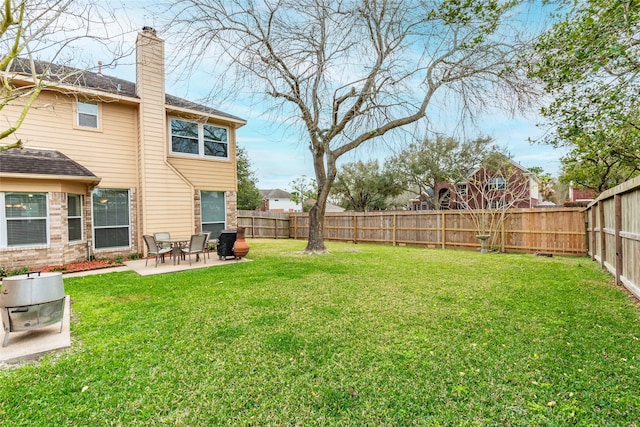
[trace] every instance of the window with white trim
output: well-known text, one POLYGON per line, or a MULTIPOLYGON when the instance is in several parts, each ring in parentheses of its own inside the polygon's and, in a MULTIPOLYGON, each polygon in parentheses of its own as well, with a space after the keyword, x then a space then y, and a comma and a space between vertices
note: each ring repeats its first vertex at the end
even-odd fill
POLYGON ((228 129, 223 127, 206 124, 174 118, 170 118, 170 148, 172 154, 184 154, 202 157, 207 157, 228 158, 228 129))
POLYGON ((92 194, 93 241, 95 249, 130 247, 130 203, 129 190, 117 189, 95 189, 92 194))
POLYGON ((68 213, 67 217, 68 227, 68 238, 69 242, 78 241, 82 240, 83 231, 82 230, 82 196, 77 194, 67 194, 67 207, 68 213))
POLYGON ((226 219, 226 209, 225 196, 224 192, 201 191, 201 215, 202 231, 209 231, 212 238, 217 238, 220 232, 225 229, 226 219))
POLYGON ((99 109, 98 108, 98 104, 94 102, 78 101, 77 104, 77 126, 82 127, 97 129, 99 125, 98 116, 99 109))
POLYGON ((507 187, 507 183, 504 177, 492 177, 487 180, 487 185, 486 189, 489 190, 505 190, 507 187))
POLYGON ((4 207, 0 215, 1 222, 0 227, 0 247, 18 247, 36 245, 47 245, 49 242, 48 221, 48 212, 47 193, 13 192, 8 192, 4 193, 0 193, 0 201, 4 207))

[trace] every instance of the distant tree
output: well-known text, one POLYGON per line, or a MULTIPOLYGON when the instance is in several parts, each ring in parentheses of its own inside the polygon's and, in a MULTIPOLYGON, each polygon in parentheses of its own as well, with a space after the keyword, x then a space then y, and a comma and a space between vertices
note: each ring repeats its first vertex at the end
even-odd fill
POLYGON ((557 203, 557 199, 555 197, 555 191, 556 191, 554 187, 556 183, 556 179, 546 172, 545 174, 537 175, 539 180, 539 193, 541 197, 541 202, 548 201, 552 202, 557 203))
POLYGON ((390 158, 386 163, 385 167, 396 175, 398 180, 403 183, 404 189, 421 195, 432 209, 436 209, 440 204, 435 190, 438 184, 463 179, 491 153, 500 151, 491 138, 487 137, 479 137, 475 139, 462 142, 452 137, 438 136, 434 139, 425 138, 418 142, 411 143, 408 147, 390 158))
POLYGON ((569 184, 562 181, 563 179, 559 178, 555 180, 553 185, 554 195, 552 201, 557 204, 564 204, 569 198, 569 184))
MULTIPOLYGON (((606 190, 626 181, 640 173, 640 158, 632 162, 630 156, 635 152, 640 154, 640 132, 635 136, 636 140, 624 145, 619 138, 625 137, 616 133, 612 128, 609 131, 601 132, 591 135, 584 135, 573 139, 570 151, 562 158, 561 179, 567 184, 572 182, 577 186, 586 188, 591 190, 597 195, 606 190), (621 155, 620 150, 626 150, 627 154, 621 155)), ((627 131, 626 136, 630 137, 631 133, 627 131)))
POLYGON ((566 15, 537 41, 528 74, 540 80, 553 101, 541 110, 552 130, 546 133, 541 142, 568 147, 569 151, 562 159, 564 179, 571 180, 598 193, 640 173, 640 108, 637 100, 640 80, 640 2, 633 0, 588 0, 559 2, 567 11, 566 15))
POLYGON ((359 161, 346 164, 340 167, 332 189, 332 195, 340 201, 340 206, 348 210, 363 212, 375 210, 384 210, 389 207, 390 199, 402 193, 403 189, 397 179, 397 175, 381 170, 377 160, 370 160, 365 162, 359 161))
POLYGON ((237 165, 238 184, 237 203, 237 208, 241 210, 254 210, 259 208, 262 201, 262 197, 256 185, 257 181, 254 171, 251 170, 251 163, 246 150, 238 146, 236 155, 237 165))
POLYGON ((189 53, 191 61, 181 68, 188 69, 208 57, 222 57, 216 78, 224 92, 254 93, 262 101, 271 101, 270 111, 275 113, 279 122, 286 122, 299 131, 312 159, 318 190, 309 217, 309 232, 306 253, 325 253, 323 224, 327 201, 338 170, 338 161, 345 155, 366 144, 385 144, 385 139, 436 114, 437 108, 446 106, 462 121, 490 108, 516 109, 527 106, 537 93, 525 78, 522 68, 516 67, 519 53, 527 44, 525 39, 534 37, 531 27, 522 23, 525 18, 517 7, 525 1, 465 0, 406 1, 402 0, 338 1, 308 0, 174 0, 172 4, 173 18, 168 25, 182 40, 183 51, 189 53))
POLYGON ((315 180, 306 176, 307 175, 302 175, 289 183, 291 198, 293 202, 301 204, 304 209, 306 205, 307 207, 306 201, 314 198, 317 193, 317 186, 315 180))
POLYGON ((541 201, 551 201, 557 204, 557 200, 554 196, 556 191, 555 186, 557 181, 550 173, 544 172, 544 168, 535 166, 527 168, 530 172, 537 176, 539 180, 538 190, 541 197, 541 201))

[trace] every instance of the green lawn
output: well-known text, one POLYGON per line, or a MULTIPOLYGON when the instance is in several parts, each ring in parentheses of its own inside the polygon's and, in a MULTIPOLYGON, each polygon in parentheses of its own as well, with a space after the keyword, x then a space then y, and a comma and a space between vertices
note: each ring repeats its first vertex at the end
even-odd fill
POLYGON ((300 255, 306 241, 251 240, 250 262, 143 278, 131 272, 65 279, 65 289, 72 299, 72 349, 19 368, 0 371, 0 426, 77 426, 352 425, 356 426, 447 425, 593 425, 638 426, 640 415, 640 310, 629 295, 611 284, 611 278, 589 259, 496 254, 404 247, 329 243, 329 256, 300 255))

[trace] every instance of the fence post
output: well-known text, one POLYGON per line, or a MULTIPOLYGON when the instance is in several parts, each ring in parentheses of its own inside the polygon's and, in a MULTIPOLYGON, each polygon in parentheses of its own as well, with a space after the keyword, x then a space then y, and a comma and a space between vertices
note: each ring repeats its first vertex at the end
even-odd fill
POLYGON ((393 232, 392 243, 394 247, 396 244, 397 223, 397 215, 395 212, 393 215, 393 232))
POLYGON ((601 252, 601 267, 605 269, 606 247, 605 221, 604 205, 603 201, 598 201, 599 215, 599 220, 600 224, 599 231, 600 229, 601 252))
POLYGON ((591 226, 590 228, 591 234, 590 238, 591 242, 591 258, 594 262, 595 261, 596 253, 596 213, 597 205, 592 205, 591 208, 591 226))
POLYGON ((619 194, 614 195, 615 215, 615 250, 616 254, 615 267, 615 278, 616 284, 621 284, 620 278, 622 274, 623 262, 623 248, 621 235, 622 221, 622 196, 619 194))
POLYGON ((298 216, 296 215, 293 216, 294 220, 294 228, 293 226, 294 233, 293 238, 297 240, 297 220, 298 216))
POLYGON ((252 214, 251 219, 251 230, 252 232, 251 237, 254 238, 255 238, 255 218, 252 214))
POLYGON ((357 216, 354 212, 353 217, 353 242, 356 243, 357 243, 357 216))
POLYGON ((446 236, 445 238, 446 230, 446 215, 444 210, 442 210, 441 213, 441 247, 442 249, 446 249, 446 236))

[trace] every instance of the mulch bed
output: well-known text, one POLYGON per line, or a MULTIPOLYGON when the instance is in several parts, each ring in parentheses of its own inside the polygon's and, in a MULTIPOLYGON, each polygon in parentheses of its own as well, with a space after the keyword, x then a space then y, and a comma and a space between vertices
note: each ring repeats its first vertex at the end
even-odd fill
POLYGON ((124 265, 112 260, 111 261, 101 260, 93 260, 89 261, 86 261, 62 265, 52 266, 48 266, 38 270, 44 272, 60 272, 67 273, 85 271, 98 269, 119 266, 124 265))

